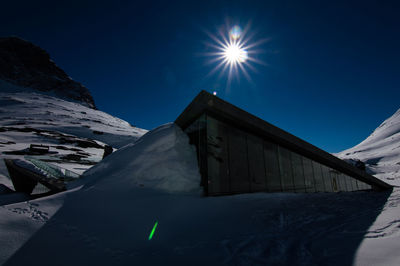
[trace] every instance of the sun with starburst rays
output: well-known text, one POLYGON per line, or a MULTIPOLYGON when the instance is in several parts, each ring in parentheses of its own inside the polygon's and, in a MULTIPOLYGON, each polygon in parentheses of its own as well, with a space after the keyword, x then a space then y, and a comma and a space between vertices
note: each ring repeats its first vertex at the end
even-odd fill
POLYGON ((213 41, 214 42, 206 42, 206 44, 216 51, 205 54, 212 58, 207 62, 212 63, 217 63, 215 67, 211 71, 209 75, 219 72, 220 76, 224 73, 228 72, 228 86, 234 76, 238 77, 239 73, 243 73, 247 80, 251 81, 248 69, 256 71, 254 64, 265 64, 254 56, 261 51, 256 48, 261 44, 266 41, 265 39, 256 41, 251 40, 254 35, 248 35, 249 28, 248 24, 243 30, 238 24, 231 27, 225 26, 218 31, 218 35, 216 35, 206 32, 213 41))

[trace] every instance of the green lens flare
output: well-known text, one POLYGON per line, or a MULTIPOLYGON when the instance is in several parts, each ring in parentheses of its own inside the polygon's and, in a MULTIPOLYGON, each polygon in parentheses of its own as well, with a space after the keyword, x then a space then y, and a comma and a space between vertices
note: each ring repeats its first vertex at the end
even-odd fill
POLYGON ((155 225, 154 225, 152 230, 150 234, 148 239, 151 240, 153 236, 155 231, 158 224, 158 221, 156 221, 155 225))

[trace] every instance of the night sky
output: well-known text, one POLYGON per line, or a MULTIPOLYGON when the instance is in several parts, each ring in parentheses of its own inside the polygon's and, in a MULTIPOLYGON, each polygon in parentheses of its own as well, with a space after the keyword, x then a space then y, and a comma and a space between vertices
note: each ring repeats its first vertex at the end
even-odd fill
POLYGON ((355 145, 364 139, 384 120, 400 108, 400 5, 387 1, 215 1, 68 1, 17 1, 1 3, 0 36, 17 36, 32 42, 48 51, 53 60, 75 80, 80 82, 90 90, 99 109, 125 120, 139 127, 149 129, 174 120, 202 89, 212 92, 216 91, 219 97, 329 152, 337 152, 355 145), (254 70, 246 68, 251 78, 250 82, 241 71, 228 83, 228 72, 209 74, 217 63, 206 63, 213 58, 205 54, 215 51, 208 44, 213 42, 207 32, 218 36, 218 31, 236 25, 244 28, 249 25, 248 36, 253 35, 249 43, 265 40, 255 48, 253 56, 265 64, 252 63, 254 70))

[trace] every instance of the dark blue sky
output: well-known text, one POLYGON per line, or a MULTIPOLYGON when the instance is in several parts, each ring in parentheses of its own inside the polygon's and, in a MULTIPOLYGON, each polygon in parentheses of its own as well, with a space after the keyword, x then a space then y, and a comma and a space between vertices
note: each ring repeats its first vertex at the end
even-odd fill
POLYGON ((6 4, 2 3, 0 21, 0 36, 15 35, 35 43, 49 52, 54 61, 73 78, 89 88, 99 109, 126 120, 139 127, 150 129, 175 119, 201 89, 218 92, 218 96, 263 119, 330 152, 337 152, 355 145, 364 139, 384 120, 400 108, 400 7, 393 1, 359 1, 192 1, 20 1, 6 4), (231 82, 230 90, 226 90, 227 74, 207 76, 214 65, 206 65, 208 58, 202 54, 212 51, 204 44, 211 41, 204 29, 214 34, 226 21, 244 27, 251 21, 250 33, 254 34, 253 40, 270 39, 257 47, 262 53, 254 55, 268 65, 253 64, 257 72, 249 71, 253 82, 247 81, 243 74, 231 82))

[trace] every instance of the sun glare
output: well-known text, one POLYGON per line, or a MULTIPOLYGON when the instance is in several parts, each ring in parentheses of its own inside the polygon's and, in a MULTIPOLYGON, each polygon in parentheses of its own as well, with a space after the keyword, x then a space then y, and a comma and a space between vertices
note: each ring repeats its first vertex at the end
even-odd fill
POLYGON ((238 78, 239 72, 244 74, 247 80, 252 81, 247 69, 256 70, 252 63, 265 64, 254 56, 260 51, 253 49, 267 40, 261 40, 254 42, 251 41, 252 35, 248 36, 249 24, 243 30, 239 25, 235 25, 232 27, 225 27, 220 29, 217 36, 210 33, 207 33, 214 42, 212 43, 205 43, 210 47, 216 51, 205 54, 212 57, 209 61, 209 63, 217 63, 215 67, 211 70, 210 74, 213 74, 218 71, 220 76, 227 71, 228 73, 228 81, 227 85, 228 87, 234 75, 238 78))
POLYGON ((224 55, 226 59, 230 64, 241 63, 245 62, 246 61, 248 57, 247 52, 236 43, 232 43, 228 45, 224 51, 224 55))

